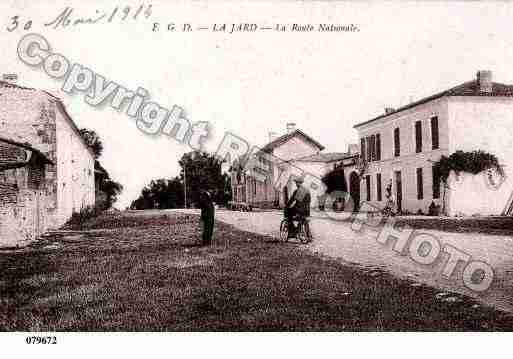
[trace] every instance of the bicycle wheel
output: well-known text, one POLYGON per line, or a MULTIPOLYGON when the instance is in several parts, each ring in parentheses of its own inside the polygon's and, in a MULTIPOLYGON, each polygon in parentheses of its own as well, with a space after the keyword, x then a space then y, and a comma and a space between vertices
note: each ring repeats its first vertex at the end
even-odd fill
POLYGON ((298 239, 299 239, 301 243, 305 244, 308 243, 312 241, 312 237, 310 229, 309 224, 308 222, 302 222, 298 231, 298 239))
POLYGON ((288 223, 287 219, 283 219, 280 225, 280 240, 284 242, 287 242, 288 240, 288 223))

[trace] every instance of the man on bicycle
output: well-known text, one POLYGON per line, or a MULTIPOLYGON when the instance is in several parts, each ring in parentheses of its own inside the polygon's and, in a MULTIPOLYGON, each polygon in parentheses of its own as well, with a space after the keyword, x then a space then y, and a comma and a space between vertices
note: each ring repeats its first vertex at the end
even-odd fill
POLYGON ((296 236, 297 229, 294 225, 293 220, 294 217, 299 217, 300 221, 310 216, 310 208, 311 196, 309 191, 303 184, 304 180, 301 176, 294 179, 297 188, 296 189, 286 205, 285 210, 285 216, 288 220, 288 238, 295 238, 296 236))

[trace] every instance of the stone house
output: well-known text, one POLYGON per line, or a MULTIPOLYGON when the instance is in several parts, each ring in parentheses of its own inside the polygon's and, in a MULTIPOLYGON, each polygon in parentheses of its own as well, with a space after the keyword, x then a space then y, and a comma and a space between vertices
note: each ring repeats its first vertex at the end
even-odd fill
POLYGON ((5 139, 0 137, 0 237, 2 246, 13 246, 41 235, 47 227, 47 215, 46 217, 44 182, 46 165, 53 165, 52 161, 42 153, 29 145, 5 139))
POLYGON ((362 179, 360 198, 379 208, 385 206, 384 187, 391 181, 395 199, 399 210, 412 213, 422 212, 427 214, 429 205, 433 202, 439 205, 447 215, 499 215, 505 213, 513 200, 513 150, 510 131, 513 114, 513 86, 493 82, 491 71, 479 71, 475 79, 397 109, 386 109, 385 113, 372 119, 354 126, 358 133, 362 156, 368 161, 368 168, 362 179), (433 171, 433 164, 443 155, 448 156, 458 150, 466 151, 483 150, 496 155, 506 171, 505 181, 498 184, 493 182, 491 173, 450 175, 447 187, 441 185, 439 175, 433 171))
MULTIPOLYGON (((38 187, 40 199, 38 203, 40 216, 45 217, 39 220, 41 224, 31 237, 48 230, 60 227, 71 217, 72 213, 86 206, 92 206, 95 202, 94 155, 81 137, 77 128, 63 104, 58 98, 44 91, 20 86, 5 82, 0 82, 0 134, 9 146, 17 147, 36 154, 36 158, 46 158, 38 187)), ((7 196, 12 199, 14 178, 12 173, 8 174, 3 169, 0 175, 1 183, 0 198, 7 196)), ((12 225, 4 217, 0 225, 0 233, 12 233, 6 227, 12 225)), ((25 201, 17 204, 16 208, 35 205, 25 201)), ((28 180, 27 190, 35 190, 28 180)), ((1 237, 0 242, 9 241, 9 238, 1 237)), ((22 191, 26 187, 18 185, 18 191, 22 191)), ((16 174, 22 176, 15 181, 21 181, 23 174, 16 174)), ((30 166, 25 169, 31 174, 30 166)), ((21 232, 26 228, 20 227, 21 232)))

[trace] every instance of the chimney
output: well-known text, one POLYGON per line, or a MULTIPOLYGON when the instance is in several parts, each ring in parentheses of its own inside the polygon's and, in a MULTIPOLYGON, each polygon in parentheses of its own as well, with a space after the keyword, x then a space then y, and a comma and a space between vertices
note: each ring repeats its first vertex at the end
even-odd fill
POLYGON ((389 114, 395 111, 395 109, 391 107, 385 107, 385 114, 389 114))
POLYGON ((16 82, 18 79, 18 75, 14 73, 6 73, 2 74, 2 80, 8 82, 16 82))
POLYGON ((268 131, 269 141, 270 142, 274 141, 277 137, 277 133, 273 131, 270 131, 269 133, 268 131))
POLYGON ((359 153, 360 150, 358 144, 349 144, 348 147, 348 153, 351 155, 359 153))
POLYGON ((477 80, 478 88, 480 93, 491 93, 492 91, 492 72, 488 70, 482 70, 477 72, 477 80))
POLYGON ((286 128, 287 134, 289 134, 295 131, 296 129, 296 123, 290 122, 286 124, 286 128))

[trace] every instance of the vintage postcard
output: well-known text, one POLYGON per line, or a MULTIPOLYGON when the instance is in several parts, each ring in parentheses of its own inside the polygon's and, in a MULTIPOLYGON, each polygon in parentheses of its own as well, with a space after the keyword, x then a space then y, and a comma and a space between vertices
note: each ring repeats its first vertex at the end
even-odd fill
POLYGON ((0 331, 15 336, 22 346, 58 345, 72 332, 124 333, 127 342, 138 333, 229 332, 309 332, 501 332, 513 330, 513 2, 218 1, 41 1, 7 1, 1 2, 0 163, 0 331))

